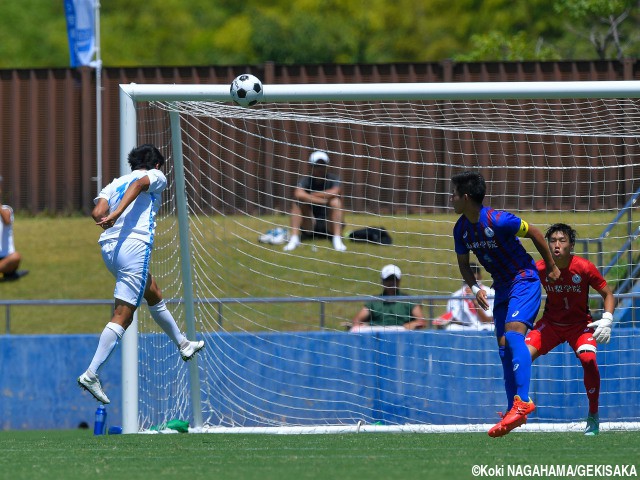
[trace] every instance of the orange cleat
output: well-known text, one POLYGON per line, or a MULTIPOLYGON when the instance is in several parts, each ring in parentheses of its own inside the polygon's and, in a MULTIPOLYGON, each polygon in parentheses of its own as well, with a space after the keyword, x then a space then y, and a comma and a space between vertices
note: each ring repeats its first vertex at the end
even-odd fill
POLYGON ((505 416, 505 414, 501 411, 500 411, 496 413, 500 418, 501 420, 493 427, 488 431, 488 435, 495 438, 495 437, 499 437, 504 435, 508 433, 505 429, 502 424, 502 420, 505 416))
POLYGON ((494 438, 504 436, 514 429, 526 423, 527 421, 527 415, 535 410, 535 406, 532 401, 526 402, 522 401, 520 397, 516 394, 512 409, 504 416, 500 414, 503 419, 488 431, 488 435, 494 438))

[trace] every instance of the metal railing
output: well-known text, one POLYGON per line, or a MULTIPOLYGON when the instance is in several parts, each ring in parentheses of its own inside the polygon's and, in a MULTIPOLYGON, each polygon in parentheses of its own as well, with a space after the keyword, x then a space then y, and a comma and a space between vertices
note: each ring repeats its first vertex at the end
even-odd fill
MULTIPOLYGON (((326 316, 325 307, 326 303, 349 302, 365 302, 383 298, 374 296, 350 296, 348 297, 247 297, 225 298, 195 298, 196 303, 203 304, 215 305, 217 310, 217 326, 222 329, 224 318, 224 305, 236 304, 295 303, 319 303, 319 327, 324 329, 326 316)), ((63 299, 41 300, 6 300, 0 299, 0 308, 4 308, 5 314, 5 334, 11 334, 11 313, 12 307, 26 306, 30 307, 37 306, 113 306, 113 299, 93 299, 79 300, 63 299)), ((436 301, 447 301, 452 298, 462 298, 445 295, 419 295, 413 296, 384 297, 384 300, 390 300, 418 302, 424 302, 422 306, 428 308, 429 318, 435 318, 436 301)), ((178 304, 183 303, 183 299, 165 299, 167 304, 178 304)))
POLYGON ((21 306, 25 306, 29 307, 36 306, 111 306, 113 310, 113 299, 76 299, 72 300, 68 299, 51 299, 7 300, 0 299, 0 307, 4 308, 5 316, 5 333, 10 335, 11 327, 11 311, 12 307, 21 306))
MULTIPOLYGON (((290 303, 317 303, 319 310, 319 328, 324 330, 326 323, 326 313, 325 308, 328 303, 348 302, 353 303, 358 302, 362 303, 374 300, 419 302, 427 309, 424 316, 428 319, 434 319, 444 312, 444 303, 452 299, 458 300, 472 297, 465 297, 446 295, 413 295, 409 296, 389 296, 385 297, 373 296, 353 296, 335 297, 331 296, 309 297, 246 297, 224 298, 196 298, 196 303, 215 305, 217 310, 217 328, 222 328, 224 321, 224 305, 239 304, 290 303), (441 309, 439 313, 436 313, 436 309, 441 309)), ((5 334, 11 334, 11 311, 13 307, 26 306, 30 307, 37 306, 109 306, 113 307, 113 299, 91 299, 79 300, 63 299, 41 300, 6 300, 0 299, 0 308, 4 308, 5 314, 5 334)), ((627 293, 623 294, 614 294, 617 300, 628 299, 640 299, 640 293, 627 293)), ((634 306, 632 310, 632 326, 637 326, 640 322, 634 306)), ((166 299, 167 304, 178 304, 183 303, 183 299, 166 299)), ((597 294, 590 294, 589 299, 601 300, 601 296, 597 294)), ((543 301, 547 297, 543 294, 543 301)))

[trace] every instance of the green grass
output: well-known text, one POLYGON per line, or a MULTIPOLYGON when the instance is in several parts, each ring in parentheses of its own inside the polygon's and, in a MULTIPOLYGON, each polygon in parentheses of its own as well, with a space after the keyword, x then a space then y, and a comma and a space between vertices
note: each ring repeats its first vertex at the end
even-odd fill
POLYGON ((376 434, 372 433, 329 435, 184 434, 162 435, 123 435, 96 437, 86 431, 28 431, 0 432, 1 445, 0 470, 6 478, 15 480, 41 478, 66 480, 96 478, 142 480, 166 478, 291 480, 308 479, 471 479, 473 465, 504 466, 504 474, 499 478, 515 478, 507 475, 507 466, 528 465, 632 465, 640 472, 640 432, 603 432, 597 437, 585 437, 578 433, 513 433, 501 439, 491 439, 484 433, 450 434, 376 434))
MULTIPOLYGON (((212 297, 341 296, 376 294, 379 290, 378 269, 386 263, 398 263, 406 276, 402 286, 413 294, 445 294, 458 289, 459 277, 452 248, 451 229, 456 216, 452 214, 377 216, 347 214, 347 230, 369 225, 384 225, 394 238, 394 245, 388 247, 348 243, 350 251, 337 257, 326 241, 316 242, 319 247, 315 253, 307 243, 292 254, 284 254, 279 246, 265 246, 256 241, 258 234, 276 225, 286 226, 288 219, 285 215, 255 217, 240 215, 197 218, 198 228, 205 227, 201 242, 210 255, 204 268, 212 279, 205 284, 212 297)), ((19 281, 0 284, 0 299, 111 299, 113 291, 113 279, 103 266, 97 241, 100 232, 89 217, 40 217, 18 216, 15 225, 16 246, 25 258, 21 268, 30 269, 30 274, 19 281)), ((100 331, 110 314, 111 306, 78 307, 16 306, 11 308, 11 332, 16 334, 49 333, 94 333, 100 331)), ((251 330, 268 328, 276 330, 307 330, 319 328, 319 305, 301 304, 238 305, 225 309, 225 328, 231 330, 251 330), (253 323, 260 318, 260 325, 253 323)), ((613 217, 611 213, 523 213, 523 218, 543 229, 551 222, 562 221, 573 224, 582 238, 596 238, 613 217)), ((340 322, 351 320, 359 304, 332 302, 325 305, 328 329, 340 329, 340 322)), ((167 238, 165 250, 157 249, 153 258, 175 252, 175 226, 168 227, 165 233, 160 225, 158 239, 167 238)), ((625 226, 618 226, 605 241, 605 249, 612 253, 624 242, 625 226)), ((160 282, 168 298, 173 294, 169 282, 160 282)), ((530 242, 525 240, 525 245, 537 257, 530 242)))

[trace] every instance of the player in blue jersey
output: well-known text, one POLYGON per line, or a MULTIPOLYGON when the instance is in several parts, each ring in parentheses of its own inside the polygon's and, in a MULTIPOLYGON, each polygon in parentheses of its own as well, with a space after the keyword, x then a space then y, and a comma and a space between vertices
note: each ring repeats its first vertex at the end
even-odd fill
POLYGON ((166 178, 160 170, 165 162, 161 152, 154 146, 146 144, 133 149, 127 158, 132 172, 114 180, 102 190, 96 199, 92 215, 97 225, 104 230, 99 239, 104 263, 116 280, 114 295, 114 312, 111 320, 102 331, 95 354, 88 368, 77 380, 79 386, 90 392, 99 402, 107 405, 110 401, 102 388, 97 372, 107 360, 133 319, 133 315, 144 297, 152 317, 176 345, 183 360, 188 361, 205 346, 203 341, 189 341, 179 329, 172 315, 166 306, 160 289, 149 271, 150 259, 156 224, 155 219, 161 203, 161 194, 167 184, 166 178))
POLYGON ((537 269, 533 259, 526 251, 518 237, 530 238, 545 262, 547 277, 550 282, 557 280, 560 274, 542 232, 518 217, 508 212, 485 207, 483 203, 486 191, 486 184, 482 175, 476 172, 465 171, 452 177, 452 187, 451 202, 455 212, 462 215, 454 226, 453 235, 459 268, 464 281, 470 285, 479 305, 485 310, 489 308, 486 292, 477 285, 470 263, 470 251, 474 253, 478 260, 491 275, 494 282, 495 297, 493 310, 496 336, 504 373, 504 380, 508 403, 507 412, 497 424, 489 430, 489 436, 496 437, 505 435, 515 428, 526 423, 527 415, 535 410, 535 406, 529 397, 529 387, 531 372, 531 359, 525 340, 527 330, 532 328, 541 304, 541 287, 537 269))

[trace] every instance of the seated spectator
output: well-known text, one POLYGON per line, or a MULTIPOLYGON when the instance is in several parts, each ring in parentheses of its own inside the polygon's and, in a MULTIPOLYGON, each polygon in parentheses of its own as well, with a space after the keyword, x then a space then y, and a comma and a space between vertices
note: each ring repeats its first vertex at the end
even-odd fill
POLYGON ((452 298, 448 301, 446 313, 433 322, 438 326, 447 330, 458 331, 467 330, 467 331, 490 330, 494 330, 493 317, 493 309, 495 293, 493 289, 482 284, 481 279, 481 269, 477 264, 471 263, 470 265, 479 286, 487 292, 487 297, 489 302, 490 308, 486 311, 479 307, 476 299, 469 286, 463 283, 462 287, 451 295, 454 297, 469 297, 467 298, 452 298))
MULTIPOLYGON (((424 328, 426 324, 421 305, 407 301, 397 300, 373 300, 366 303, 353 319, 351 331, 358 331, 365 327, 398 327, 410 330, 424 328)), ((401 274, 399 267, 391 264, 383 267, 381 271, 383 290, 380 296, 400 296, 404 295, 399 289, 401 274)))
MULTIPOLYGON (((21 260, 21 255, 15 249, 14 242, 13 229, 14 217, 12 207, 0 204, 0 271, 3 281, 9 281, 16 280, 25 275, 28 271, 24 270, 20 271, 18 270, 21 260)), ((1 185, 2 177, 0 177, 0 195, 2 194, 1 185)))
POLYGON ((340 179, 328 171, 329 157, 324 151, 313 151, 308 159, 312 169, 310 175, 302 177, 298 183, 293 193, 293 200, 291 208, 291 236, 283 251, 292 251, 300 245, 302 239, 318 237, 323 238, 331 238, 333 246, 336 251, 345 251, 346 247, 342 240, 343 216, 340 179))

